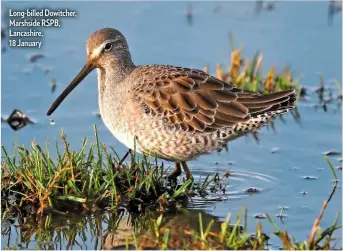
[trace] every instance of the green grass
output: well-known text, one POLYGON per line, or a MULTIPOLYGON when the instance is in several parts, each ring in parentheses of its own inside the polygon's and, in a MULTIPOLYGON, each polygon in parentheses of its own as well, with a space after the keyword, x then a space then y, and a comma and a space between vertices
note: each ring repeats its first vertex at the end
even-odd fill
MULTIPOLYGON (((238 215, 235 220, 231 223, 231 214, 228 214, 226 221, 220 223, 220 229, 213 230, 213 226, 216 222, 212 219, 207 221, 206 225, 204 224, 201 213, 199 213, 199 229, 192 229, 184 225, 181 230, 175 226, 161 227, 162 215, 154 222, 154 231, 155 243, 154 248, 187 249, 196 249, 200 250, 215 249, 250 249, 259 250, 267 248, 269 236, 263 233, 261 223, 256 224, 256 234, 247 234, 247 208, 244 208, 238 215), (188 241, 184 243, 179 243, 180 236, 188 241), (165 236, 166 232, 169 239, 167 241, 165 236)), ((334 234, 337 230, 342 228, 342 224, 339 221, 339 213, 337 213, 332 225, 324 229, 319 226, 324 213, 337 188, 337 175, 332 165, 326 156, 324 156, 332 173, 335 182, 332 190, 327 200, 324 201, 318 216, 314 221, 312 229, 309 230, 309 236, 308 240, 302 241, 298 241, 295 236, 289 234, 287 230, 281 231, 271 217, 266 213, 267 217, 274 230, 274 234, 281 240, 283 249, 288 250, 324 250, 341 249, 341 246, 336 247, 337 243, 334 234)), ((136 248, 144 248, 144 239, 145 235, 139 236, 141 245, 136 246, 136 248)), ((151 243, 149 243, 149 248, 151 248, 151 243)))
POLYGON ((62 154, 56 143, 57 161, 50 157, 49 143, 47 143, 44 151, 36 142, 32 142, 31 149, 15 146, 14 152, 11 157, 3 146, 3 158, 1 175, 2 179, 2 196, 16 198, 9 206, 7 201, 2 200, 2 207, 6 209, 12 207, 22 207, 30 204, 36 209, 37 213, 43 213, 45 209, 52 209, 62 211, 69 208, 92 210, 96 208, 103 209, 114 209, 125 204, 133 211, 139 212, 145 208, 156 208, 163 210, 168 207, 184 201, 189 194, 204 195, 210 186, 213 192, 219 184, 216 180, 217 176, 209 177, 195 184, 189 181, 182 184, 167 185, 167 169, 157 164, 156 160, 144 156, 140 159, 136 157, 134 152, 131 156, 131 162, 123 161, 114 151, 111 155, 108 148, 99 142, 96 128, 94 126, 95 142, 88 144, 88 138, 84 139, 79 151, 71 150, 65 136, 62 131, 61 137, 64 147, 62 154))
MULTIPOLYGON (((60 134, 64 147, 63 151, 59 151, 56 142, 57 161, 51 158, 48 142, 44 150, 38 144, 33 142, 30 149, 16 146, 11 157, 3 146, 2 179, 2 221, 16 218, 24 229, 20 236, 24 236, 22 242, 29 241, 33 236, 39 248, 46 248, 40 243, 60 242, 64 248, 77 247, 78 239, 85 239, 88 233, 97 236, 104 231, 102 223, 107 222, 106 237, 114 233, 120 224, 123 210, 129 212, 131 227, 121 245, 127 247, 169 249, 262 249, 267 247, 268 236, 264 234, 260 222, 256 227, 256 231, 253 235, 247 233, 247 209, 245 209, 233 220, 229 214, 227 220, 223 222, 215 221, 202 212, 196 214, 197 218, 192 220, 197 227, 186 221, 195 216, 182 209, 189 197, 210 195, 220 190, 226 174, 221 177, 217 174, 212 177, 208 176, 195 183, 189 181, 171 186, 166 183, 166 168, 146 156, 139 158, 133 154, 129 163, 119 158, 114 151, 111 155, 105 145, 99 142, 95 126, 95 142, 88 144, 88 139, 84 139, 79 151, 71 150, 64 134, 60 134), (174 219, 183 213, 187 216, 183 219, 174 219)), ((310 231, 308 240, 299 242, 285 231, 281 231, 267 214, 268 219, 274 227, 274 234, 282 241, 284 249, 329 249, 334 247, 333 233, 340 228, 337 215, 332 226, 322 230, 319 224, 326 207, 336 190, 336 185, 328 200, 324 203, 319 215, 310 231)), ((336 181, 337 175, 329 160, 325 158, 336 181)), ((102 244, 99 239, 95 245, 105 245, 107 238, 102 244)))

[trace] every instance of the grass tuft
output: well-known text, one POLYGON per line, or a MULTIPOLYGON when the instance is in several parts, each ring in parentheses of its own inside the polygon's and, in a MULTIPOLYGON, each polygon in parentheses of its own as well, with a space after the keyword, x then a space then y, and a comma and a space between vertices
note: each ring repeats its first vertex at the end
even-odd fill
POLYGON ((136 158, 133 152, 129 152, 124 158, 120 159, 116 153, 110 154, 106 145, 100 143, 98 137, 97 130, 94 126, 95 142, 88 144, 88 138, 84 139, 79 151, 70 150, 65 134, 61 131, 61 140, 64 147, 63 152, 56 146, 57 161, 52 159, 47 143, 45 151, 33 140, 30 150, 24 147, 16 146, 14 150, 17 154, 12 158, 2 146, 3 158, 1 173, 2 181, 2 198, 11 198, 8 204, 6 200, 2 200, 2 209, 9 210, 13 207, 17 208, 30 207, 32 212, 42 214, 45 210, 70 211, 84 210, 91 211, 98 209, 114 210, 119 207, 124 206, 131 212, 141 213, 146 208, 160 210, 168 210, 186 202, 189 195, 205 195, 209 187, 214 191, 219 184, 214 178, 207 177, 203 182, 193 183, 189 180, 182 184, 170 184, 167 179, 167 171, 163 165, 159 165, 146 156, 140 159, 136 158), (125 158, 131 154, 131 162, 125 162, 125 158))

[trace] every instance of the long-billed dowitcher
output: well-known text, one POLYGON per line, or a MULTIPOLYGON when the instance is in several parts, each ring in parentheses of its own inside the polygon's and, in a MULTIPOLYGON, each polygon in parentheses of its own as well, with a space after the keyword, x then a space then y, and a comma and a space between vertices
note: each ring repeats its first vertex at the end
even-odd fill
POLYGON ((273 119, 276 115, 284 113, 294 108, 295 90, 282 91, 263 95, 258 93, 240 89, 207 74, 200 70, 166 65, 146 65, 136 66, 132 61, 127 42, 125 38, 117 29, 105 28, 94 32, 87 40, 87 62, 80 72, 52 105, 47 114, 51 115, 66 97, 93 69, 97 68, 98 78, 98 89, 100 113, 105 124, 114 136, 126 146, 138 152, 176 162, 175 169, 170 176, 174 178, 180 175, 182 166, 188 179, 193 177, 185 162, 203 154, 208 153, 220 148, 230 140, 240 137, 248 132, 255 131, 273 119))

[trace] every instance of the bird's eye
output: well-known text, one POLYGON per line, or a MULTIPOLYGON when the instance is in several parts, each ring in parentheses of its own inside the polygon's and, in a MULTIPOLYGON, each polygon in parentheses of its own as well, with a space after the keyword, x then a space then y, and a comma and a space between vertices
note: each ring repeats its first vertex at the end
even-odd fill
POLYGON ((112 44, 110 43, 106 43, 105 48, 104 46, 105 51, 107 51, 111 50, 112 46, 112 44))

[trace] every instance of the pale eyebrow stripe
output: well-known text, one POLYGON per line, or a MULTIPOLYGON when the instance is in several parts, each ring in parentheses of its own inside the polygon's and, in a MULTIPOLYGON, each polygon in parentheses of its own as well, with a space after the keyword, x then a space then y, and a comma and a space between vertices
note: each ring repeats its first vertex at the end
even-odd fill
POLYGON ((91 54, 91 58, 93 58, 99 56, 103 49, 107 43, 112 43, 118 40, 119 39, 108 39, 110 40, 105 40, 104 42, 94 49, 92 53, 91 54))

